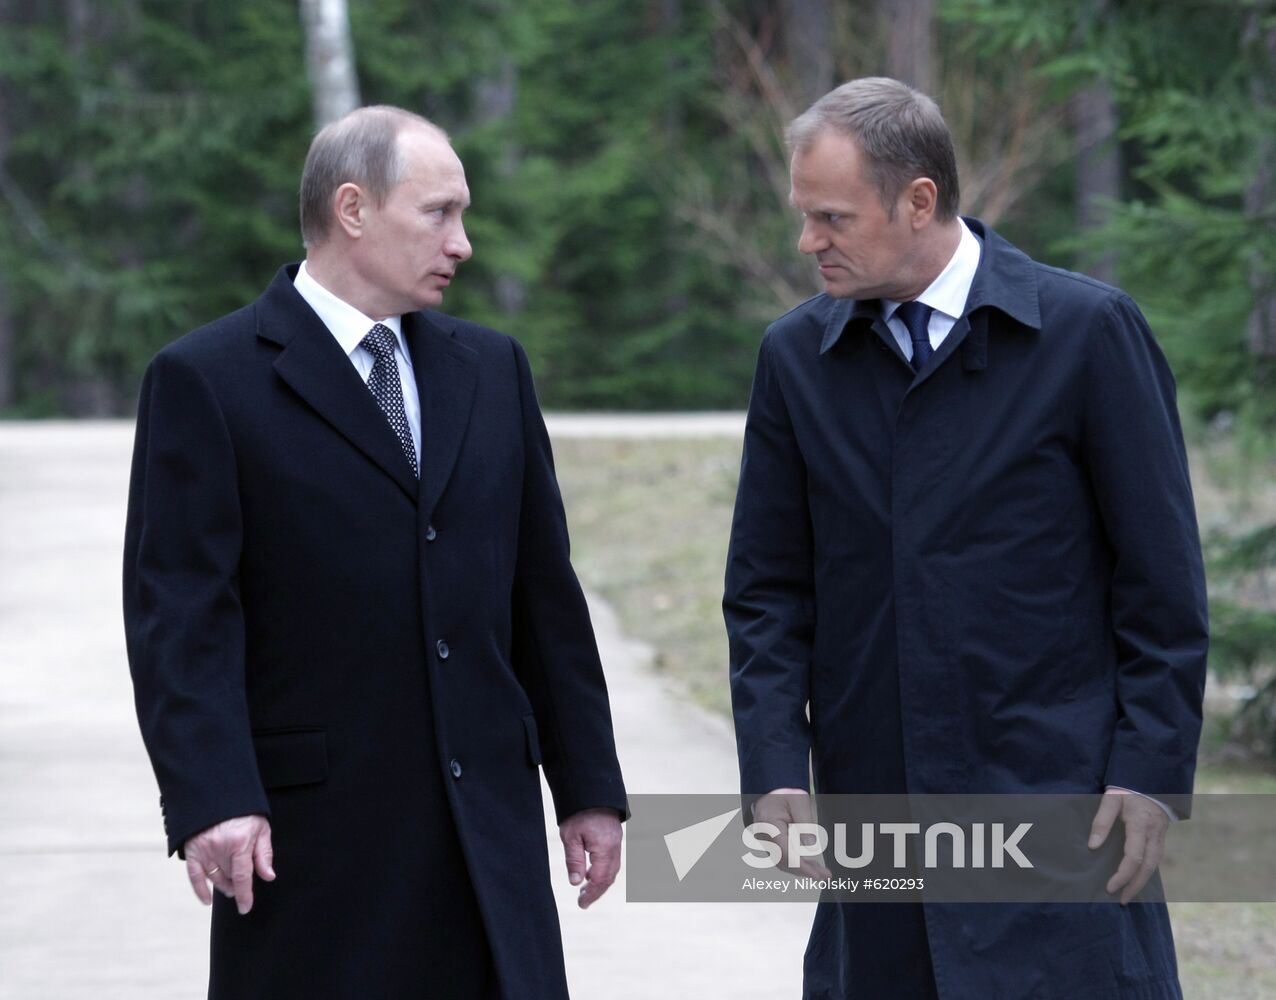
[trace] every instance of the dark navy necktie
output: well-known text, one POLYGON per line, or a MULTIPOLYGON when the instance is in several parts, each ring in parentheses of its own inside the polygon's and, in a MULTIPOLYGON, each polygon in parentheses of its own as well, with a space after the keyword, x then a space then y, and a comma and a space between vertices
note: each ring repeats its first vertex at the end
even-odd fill
POLYGON ((373 356, 374 362, 367 384, 376 401, 388 420, 415 475, 419 477, 418 466, 415 447, 407 419, 400 375, 394 353, 395 335, 388 327, 378 322, 359 344, 373 356))
POLYGON ((929 361, 933 354, 929 333, 929 322, 933 309, 917 300, 899 304, 895 315, 902 320, 908 329, 913 349, 911 364, 916 371, 921 372, 929 361))

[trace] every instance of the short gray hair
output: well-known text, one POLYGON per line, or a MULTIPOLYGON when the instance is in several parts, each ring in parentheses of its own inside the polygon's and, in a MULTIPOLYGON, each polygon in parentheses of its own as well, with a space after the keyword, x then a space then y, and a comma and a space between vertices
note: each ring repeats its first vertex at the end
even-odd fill
POLYGON ((807 150, 822 132, 832 129, 854 139, 864 155, 883 204, 893 217, 896 201, 901 191, 917 177, 929 177, 937 188, 936 218, 945 222, 957 216, 960 196, 956 160, 950 133, 937 105, 930 97, 892 78, 870 77, 847 82, 825 95, 789 125, 785 137, 792 152, 807 150))
POLYGON ((398 145, 399 134, 408 127, 425 127, 447 140, 447 133, 424 117, 396 107, 379 105, 356 109, 321 129, 312 142, 304 165, 300 187, 300 226, 304 247, 311 248, 325 242, 332 222, 332 197, 342 184, 355 183, 369 193, 377 205, 381 205, 401 178, 401 166, 398 145))

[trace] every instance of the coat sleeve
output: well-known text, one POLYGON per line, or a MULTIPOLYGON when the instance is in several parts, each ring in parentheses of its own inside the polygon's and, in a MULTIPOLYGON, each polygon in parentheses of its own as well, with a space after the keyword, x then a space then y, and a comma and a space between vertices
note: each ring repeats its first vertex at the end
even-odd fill
POLYGON ((730 684, 743 794, 752 796, 782 787, 808 788, 811 729, 807 715, 815 619, 812 538, 805 467, 774 364, 772 334, 762 343, 748 410, 740 476, 728 554, 723 605, 730 650, 730 684))
POLYGON ((1087 369, 1083 445, 1093 492, 1112 555, 1111 612, 1117 658, 1118 717, 1104 783, 1138 791, 1162 799, 1182 816, 1188 816, 1201 723, 1208 642, 1208 620, 1204 570, 1185 449, 1176 406, 1174 381, 1167 363, 1138 308, 1126 295, 1114 296, 1093 341, 1087 369))
POLYGON ((616 753, 608 694, 585 598, 570 562, 570 547, 564 510, 556 479, 550 443, 536 397, 528 360, 520 345, 512 341, 517 369, 524 440, 524 473, 513 596, 514 666, 531 699, 537 720, 545 774, 554 799, 558 823, 586 808, 609 807, 628 817, 628 805, 616 753))
POLYGON ((234 450, 219 404, 205 379, 186 362, 162 351, 147 370, 140 397, 125 534, 123 589, 125 629, 140 729, 159 783, 170 854, 180 851, 188 837, 228 817, 269 812, 253 752, 244 685, 244 629, 237 574, 242 535, 234 450))

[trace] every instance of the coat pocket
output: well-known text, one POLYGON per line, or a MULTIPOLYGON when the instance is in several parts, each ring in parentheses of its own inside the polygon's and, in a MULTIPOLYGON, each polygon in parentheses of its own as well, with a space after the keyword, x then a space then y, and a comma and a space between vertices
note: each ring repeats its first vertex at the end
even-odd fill
POLYGON ((529 763, 534 767, 542 765, 542 755, 538 735, 538 730, 534 716, 529 714, 522 717, 526 738, 526 746, 529 763))
POLYGON ((316 728, 310 729, 294 729, 256 732, 252 735, 260 778, 264 788, 268 789, 321 783, 328 777, 329 769, 325 730, 316 728))

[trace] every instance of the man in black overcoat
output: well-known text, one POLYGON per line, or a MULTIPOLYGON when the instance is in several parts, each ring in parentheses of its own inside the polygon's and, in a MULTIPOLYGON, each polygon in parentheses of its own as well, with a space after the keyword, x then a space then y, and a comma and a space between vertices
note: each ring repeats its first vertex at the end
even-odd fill
POLYGON ((819 793, 1103 793, 1089 840, 1097 847, 1114 828, 1124 834, 1124 856, 1107 886, 1112 904, 820 904, 806 955, 805 998, 1047 998, 1159 1000, 1181 995, 1165 905, 1130 901, 1155 871, 1172 813, 1187 814, 1200 727, 1208 632, 1202 561, 1172 375, 1140 312, 1128 296, 1091 278, 1036 263, 977 220, 959 218, 955 156, 947 127, 932 100, 891 79, 854 80, 825 96, 791 125, 792 201, 804 217, 798 249, 816 259, 827 290, 774 322, 763 339, 750 405, 726 578, 733 704, 744 793, 759 795, 754 817, 781 824, 806 815, 809 766, 819 793))
POLYGON ((470 199, 462 165, 441 130, 409 112, 378 106, 357 111, 321 130, 309 151, 300 188, 305 263, 284 267, 257 301, 174 342, 152 360, 141 391, 126 533, 124 572, 125 622, 140 725, 160 786, 169 851, 183 854, 196 895, 213 904, 210 997, 236 1000, 293 998, 559 998, 567 995, 558 922, 550 888, 539 777, 542 764, 554 797, 570 878, 588 907, 616 876, 626 799, 616 758, 606 688, 584 599, 570 563, 563 510, 526 356, 514 339, 433 310, 470 249, 461 220, 470 199))

